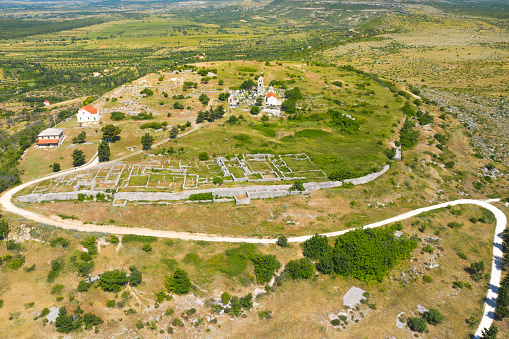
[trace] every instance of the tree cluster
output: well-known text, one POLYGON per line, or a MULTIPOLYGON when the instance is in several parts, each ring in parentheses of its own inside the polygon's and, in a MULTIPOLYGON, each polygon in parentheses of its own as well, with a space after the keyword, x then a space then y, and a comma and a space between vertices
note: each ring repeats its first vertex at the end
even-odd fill
POLYGON ((207 111, 199 111, 198 114, 196 121, 197 124, 205 121, 212 122, 223 117, 225 113, 224 107, 221 105, 216 108, 217 109, 212 109, 212 107, 207 111))
POLYGON ((92 313, 86 313, 78 306, 73 315, 69 315, 65 307, 60 307, 59 314, 55 321, 55 325, 58 332, 65 333, 67 334, 82 329, 84 324, 85 330, 96 328, 104 322, 101 318, 92 313))
POLYGON ((303 243, 304 255, 312 259, 317 259, 320 261, 316 264, 316 268, 323 273, 329 273, 334 272, 342 276, 347 277, 351 276, 365 282, 374 281, 382 281, 386 275, 395 265, 400 260, 408 257, 417 245, 417 239, 402 237, 398 238, 394 236, 396 226, 373 229, 359 229, 349 232, 342 236, 336 239, 335 248, 329 246, 327 237, 316 235, 303 243))

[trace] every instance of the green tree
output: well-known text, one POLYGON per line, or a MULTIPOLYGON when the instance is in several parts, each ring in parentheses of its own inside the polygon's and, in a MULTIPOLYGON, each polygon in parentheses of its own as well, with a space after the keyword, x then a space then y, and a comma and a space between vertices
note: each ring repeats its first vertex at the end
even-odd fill
POLYGON ((65 333, 69 333, 76 330, 81 327, 81 318, 79 317, 74 318, 72 315, 67 315, 67 312, 65 307, 61 307, 59 310, 59 314, 55 321, 55 325, 58 332, 65 333))
POLYGON ((83 105, 85 106, 90 104, 96 100, 96 98, 94 97, 88 97, 84 100, 83 105))
POLYGON ((289 245, 287 237, 284 235, 280 235, 277 240, 276 244, 279 246, 284 247, 289 247, 289 245))
POLYGON ((240 86, 240 89, 247 90, 249 90, 255 86, 257 86, 256 85, 252 79, 247 79, 249 80, 245 80, 240 86))
POLYGON ((263 97, 260 96, 256 98, 255 102, 256 106, 262 106, 264 101, 263 97))
POLYGON ((55 172, 59 172, 61 170, 60 165, 61 164, 54 162, 56 163, 53 163, 52 167, 52 171, 55 172))
POLYGON ((152 145, 154 141, 154 138, 148 133, 144 134, 141 139, 142 147, 143 150, 150 150, 152 145))
POLYGON ((142 283, 142 272, 138 270, 132 270, 129 277, 129 285, 134 286, 136 286, 142 283))
POLYGON ((444 318, 444 316, 436 309, 431 308, 428 312, 424 313, 423 317, 429 324, 434 325, 440 324, 443 322, 444 318))
POLYGON ((324 256, 331 252, 332 248, 328 243, 327 237, 316 234, 312 237, 303 243, 303 252, 304 256, 313 259, 319 259, 324 256))
POLYGON ((198 156, 199 160, 201 161, 205 161, 209 159, 209 157, 207 153, 208 152, 200 152, 198 156))
POLYGON ((417 332, 421 332, 421 333, 425 332, 427 328, 427 324, 425 320, 421 318, 414 317, 410 317, 408 320, 408 325, 411 330, 417 332))
POLYGON ((292 260, 286 265, 285 270, 289 275, 293 279, 306 279, 314 275, 315 271, 315 267, 313 263, 307 258, 303 258, 299 260, 292 260))
POLYGON ((176 109, 182 110, 184 109, 184 105, 179 102, 175 102, 173 105, 173 108, 176 109))
POLYGON ((213 183, 217 185, 222 185, 224 181, 222 177, 218 176, 217 176, 213 178, 213 183))
POLYGON ((281 263, 277 260, 275 255, 264 255, 260 254, 251 259, 254 265, 254 272, 256 277, 259 284, 263 284, 269 282, 272 277, 277 269, 281 266, 281 263))
POLYGON ((232 297, 229 293, 225 291, 225 292, 222 293, 221 298, 221 302, 224 304, 222 305, 227 305, 231 299, 232 297))
POLYGON ((203 104, 201 105, 206 106, 209 102, 210 100, 207 95, 203 93, 203 94, 200 95, 198 99, 199 99, 199 101, 203 104))
POLYGON ((112 271, 107 271, 101 274, 99 278, 98 285, 100 287, 105 291, 112 292, 119 292, 122 286, 128 282, 127 276, 125 271, 117 269, 112 271))
POLYGON ((493 322, 489 329, 483 329, 480 337, 478 338, 481 339, 496 339, 498 334, 498 328, 496 324, 494 323, 493 322))
POLYGON ((478 262, 474 262, 470 265, 469 270, 469 272, 471 276, 474 281, 478 282, 482 279, 484 274, 485 268, 484 262, 480 261, 478 262))
POLYGON ((116 121, 124 120, 125 118, 125 113, 119 112, 112 112, 110 116, 111 120, 116 121))
POLYGON ((230 94, 231 93, 220 93, 218 97, 219 101, 225 101, 229 98, 230 94))
POLYGON ((258 115, 260 112, 260 108, 257 106, 252 106, 250 110, 250 113, 253 115, 258 115))
POLYGON ((119 134, 121 133, 121 129, 119 127, 112 125, 114 124, 109 124, 105 126, 101 129, 101 130, 103 134, 103 139, 109 142, 114 142, 118 140, 120 140, 119 134))
POLYGON ((104 140, 99 144, 98 149, 98 160, 101 162, 109 161, 110 159, 110 148, 108 143, 104 140))
POLYGON ((298 191, 305 191, 305 188, 302 180, 296 180, 292 188, 293 188, 298 191))
MULTIPOLYGON (((10 231, 10 230, 9 226, 7 222, 3 220, 0 220, 0 240, 2 240, 6 239, 10 231)), ((0 217, 1 219, 1 214, 0 217)))
POLYGON ((72 142, 75 143, 84 143, 86 140, 86 133, 85 131, 81 131, 76 137, 73 137, 72 142))
POLYGON ((74 150, 72 154, 73 162, 73 166, 76 167, 80 166, 84 164, 85 164, 85 155, 83 151, 81 150, 74 150))
POLYGON ((169 291, 179 295, 186 294, 188 293, 191 287, 191 282, 187 273, 184 269, 177 268, 172 276, 165 276, 165 285, 168 290, 169 291))
POLYGON ((170 139, 175 139, 178 135, 179 132, 177 127, 175 126, 173 126, 170 131, 170 139))

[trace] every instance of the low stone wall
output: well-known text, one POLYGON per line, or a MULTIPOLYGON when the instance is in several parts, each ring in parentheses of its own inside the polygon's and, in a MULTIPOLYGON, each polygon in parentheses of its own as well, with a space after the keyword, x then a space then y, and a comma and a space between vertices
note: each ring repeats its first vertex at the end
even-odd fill
MULTIPOLYGON (((284 196, 301 194, 301 192, 295 191, 290 191, 291 185, 264 185, 245 187, 226 188, 222 187, 216 188, 189 190, 177 193, 159 192, 118 192, 113 195, 114 200, 129 201, 170 201, 187 200, 192 194, 205 193, 212 193, 217 197, 216 201, 223 199, 231 202, 233 198, 239 204, 244 204, 253 199, 262 199, 275 198, 284 196), (244 199, 236 199, 241 196, 248 197, 244 199)), ((32 203, 44 201, 61 200, 74 200, 78 198, 78 194, 82 193, 88 196, 92 195, 94 196, 102 191, 82 190, 71 192, 59 193, 31 194, 18 197, 19 202, 28 202, 32 203)), ((342 182, 338 181, 323 182, 304 183, 306 189, 305 193, 316 190, 333 188, 342 186, 342 182)), ((390 168, 387 164, 382 171, 376 173, 372 173, 366 176, 354 179, 348 179, 344 182, 350 182, 356 185, 364 184, 374 180, 384 174, 390 168)), ((111 193, 103 193, 111 197, 111 193)))
POLYGON ((97 193, 101 193, 111 197, 111 193, 105 193, 101 191, 83 190, 78 191, 69 192, 49 193, 42 194, 38 193, 34 193, 27 195, 18 197, 19 202, 27 202, 32 203, 45 201, 64 200, 78 200, 78 194, 84 194, 88 196, 92 195, 94 198, 97 193))

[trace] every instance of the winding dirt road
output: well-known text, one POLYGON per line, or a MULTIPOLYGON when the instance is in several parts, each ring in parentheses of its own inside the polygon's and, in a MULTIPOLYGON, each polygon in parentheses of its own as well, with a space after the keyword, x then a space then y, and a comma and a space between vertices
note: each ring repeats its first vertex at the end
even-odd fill
MULTIPOLYGON (((97 158, 93 158, 89 163, 79 168, 59 172, 24 183, 5 192, 0 197, 0 204, 6 211, 17 214, 30 220, 63 228, 86 232, 95 232, 124 235, 131 234, 188 240, 218 242, 275 243, 278 239, 266 238, 247 238, 206 234, 169 231, 138 228, 121 227, 113 225, 106 225, 102 226, 91 224, 84 224, 80 221, 72 220, 64 220, 55 216, 49 217, 17 207, 11 201, 13 195, 25 188, 41 181, 56 177, 76 171, 96 167, 99 163, 97 158)), ((501 278, 502 259, 503 255, 502 248, 502 232, 507 224, 507 219, 504 213, 498 208, 490 204, 499 200, 488 200, 484 201, 478 200, 462 199, 417 209, 385 220, 364 226, 364 228, 373 228, 382 226, 413 217, 421 213, 450 206, 467 204, 480 206, 491 211, 496 218, 496 225, 493 248, 492 271, 482 319, 475 336, 480 337, 482 329, 489 328, 493 321, 501 278)), ((289 242, 302 242, 308 239, 313 235, 287 238, 289 242)), ((322 234, 328 237, 339 236, 354 229, 339 231, 322 234)))

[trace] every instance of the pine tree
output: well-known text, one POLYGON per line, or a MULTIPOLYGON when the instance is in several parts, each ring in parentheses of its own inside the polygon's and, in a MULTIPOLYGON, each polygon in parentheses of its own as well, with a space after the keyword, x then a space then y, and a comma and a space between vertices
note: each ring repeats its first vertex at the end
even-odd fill
POLYGON ((109 144, 105 141, 103 140, 101 144, 98 147, 98 158, 100 162, 109 161, 110 159, 110 149, 109 144))
POLYGON ((85 164, 85 155, 83 151, 81 150, 74 150, 74 151, 72 154, 73 162, 73 166, 76 167, 80 166, 84 164, 85 164))
POLYGON ((480 339, 496 339, 497 337, 498 331, 498 327, 493 323, 490 327, 489 329, 483 329, 481 334, 480 339))
POLYGON ((154 138, 148 133, 147 133, 141 138, 142 148, 144 150, 149 150, 151 147, 154 141, 154 138))
POLYGON ((177 127, 173 126, 171 130, 170 131, 170 139, 175 139, 177 137, 178 133, 179 132, 177 127))

